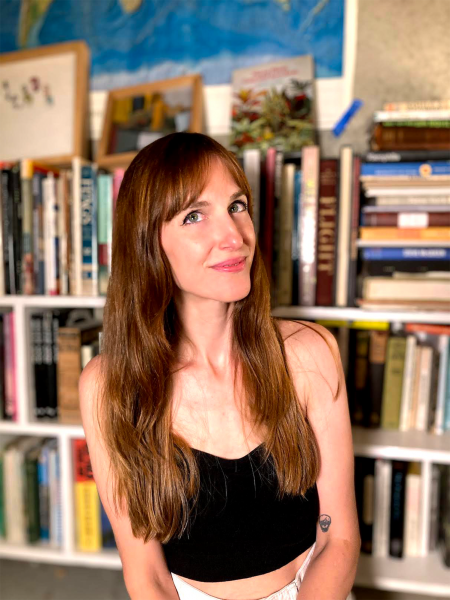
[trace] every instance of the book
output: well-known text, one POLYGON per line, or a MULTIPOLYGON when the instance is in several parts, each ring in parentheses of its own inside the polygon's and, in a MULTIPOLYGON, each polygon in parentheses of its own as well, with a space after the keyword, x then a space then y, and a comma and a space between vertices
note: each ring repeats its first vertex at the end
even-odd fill
POLYGON ((392 461, 391 499, 390 528, 390 534, 389 555, 398 558, 402 558, 404 554, 404 521, 406 472, 408 464, 401 461, 392 461))
POLYGON ((407 162, 421 161, 425 162, 428 160, 450 160, 450 150, 397 150, 399 151, 377 152, 369 152, 365 154, 364 159, 365 162, 407 162))
POLYGON ((373 329, 369 331, 370 339, 369 343, 368 366, 368 379, 367 388, 368 398, 367 407, 365 411, 365 424, 376 429, 381 423, 381 418, 383 391, 383 385, 386 359, 387 345, 389 337, 389 331, 373 329))
MULTIPOLYGON (((421 127, 407 126, 411 124, 404 124, 398 127, 386 126, 386 123, 377 123, 373 129, 370 144, 370 148, 375 151, 398 150, 447 150, 450 144, 450 127, 435 127, 425 126, 421 127)), ((423 124, 428 126, 428 123, 423 124)))
POLYGON ((239 157, 247 148, 259 148, 264 151, 271 147, 276 147, 285 152, 299 149, 306 145, 314 145, 316 141, 314 78, 314 64, 312 55, 305 55, 232 71, 232 113, 230 147, 239 157))
POLYGON ((392 462, 389 460, 376 458, 375 461, 375 498, 373 536, 373 556, 380 557, 386 558, 389 554, 390 530, 391 495, 392 475, 392 462))
POLYGON ((391 336, 388 341, 386 358, 385 375, 383 385, 383 391, 381 421, 381 426, 386 429, 399 429, 400 412, 406 349, 406 338, 398 336, 391 336))
POLYGON ((99 295, 106 295, 109 280, 110 270, 110 259, 109 255, 112 250, 112 220, 113 180, 111 174, 102 173, 98 175, 97 183, 98 189, 97 197, 98 203, 98 271, 99 295))
POLYGON ((256 236, 259 237, 260 221, 260 191, 261 169, 261 151, 257 148, 250 148, 243 151, 243 168, 252 191, 253 203, 253 223, 256 236))
POLYGON ((393 163, 384 162, 378 163, 363 163, 361 166, 361 181, 366 181, 374 177, 396 177, 397 180, 420 178, 424 178, 428 179, 443 176, 448 177, 450 174, 450 160, 446 161, 409 162, 393 163))
POLYGON ((410 419, 412 411, 415 375, 417 367, 417 337, 411 334, 406 337, 405 361, 404 368, 404 372, 402 388, 402 393, 400 405, 400 416, 399 427, 400 431, 406 431, 410 429, 410 419))
POLYGON ((450 108, 448 109, 438 109, 432 110, 428 109, 418 110, 403 110, 376 111, 373 116, 374 122, 386 122, 411 121, 450 120, 450 108))
POLYGON ((363 298, 367 300, 431 300, 442 300, 444 309, 450 309, 450 279, 422 279, 412 278, 366 277, 363 283, 363 298))
POLYGON ((289 163, 284 165, 283 169, 282 192, 280 210, 280 251, 278 255, 278 262, 277 266, 278 276, 278 286, 277 305, 290 305, 292 301, 293 273, 292 272, 292 236, 294 212, 295 164, 289 163))
POLYGON ((387 102, 383 106, 383 111, 401 111, 424 110, 445 110, 450 109, 450 100, 446 100, 441 100, 413 101, 387 102))
POLYGON ((409 557, 421 556, 421 502, 422 488, 423 484, 421 474, 421 463, 413 462, 408 465, 405 483, 405 512, 404 535, 404 556, 409 557))
POLYGON ((336 255, 337 222, 338 214, 337 180, 338 170, 338 160, 320 160, 319 187, 318 229, 317 238, 317 267, 316 306, 333 306, 334 302, 336 255))
POLYGON ((92 470, 87 443, 85 439, 73 439, 72 444, 73 460, 75 477, 74 481, 75 489, 76 540, 77 550, 88 552, 93 552, 98 551, 102 548, 100 499, 92 470))
POLYGON ((301 207, 299 229, 299 303, 303 306, 314 306, 316 298, 316 275, 317 257, 316 253, 317 241, 317 226, 319 194, 319 169, 320 159, 318 146, 305 146, 302 150, 302 174, 301 207))
POLYGON ((440 212, 426 211, 420 212, 416 210, 405 212, 393 212, 395 211, 370 213, 366 211, 362 212, 361 225, 365 227, 385 227, 408 228, 446 227, 450 227, 450 212, 438 211, 440 212))
POLYGON ((353 192, 352 193, 353 179, 352 175, 353 163, 353 149, 349 146, 343 146, 340 151, 339 205, 338 227, 337 244, 336 286, 335 299, 335 305, 341 307, 347 307, 349 299, 348 294, 349 269, 350 259, 350 243, 349 245, 351 226, 351 211, 353 192))
POLYGON ((410 227, 406 228, 392 227, 360 227, 360 239, 365 240, 383 241, 384 240, 421 240, 444 241, 450 241, 450 227, 410 227))

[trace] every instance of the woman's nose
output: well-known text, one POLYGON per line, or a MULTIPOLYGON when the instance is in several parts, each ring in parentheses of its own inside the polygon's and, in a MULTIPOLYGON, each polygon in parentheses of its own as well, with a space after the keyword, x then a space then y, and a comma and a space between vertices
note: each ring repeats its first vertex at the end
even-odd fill
POLYGON ((243 237, 232 215, 228 214, 222 218, 218 219, 216 232, 217 238, 221 247, 229 247, 238 248, 242 246, 243 242, 243 237))

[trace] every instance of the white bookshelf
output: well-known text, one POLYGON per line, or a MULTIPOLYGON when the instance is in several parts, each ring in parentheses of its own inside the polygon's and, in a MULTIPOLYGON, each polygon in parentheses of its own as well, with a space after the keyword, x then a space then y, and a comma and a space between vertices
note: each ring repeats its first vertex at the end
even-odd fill
MULTIPOLYGON (((0 296, 0 306, 3 310, 10 308, 15 311, 16 343, 16 366, 19 420, 15 422, 0 421, 0 436, 24 435, 51 436, 58 440, 61 461, 63 544, 61 550, 38 544, 19 546, 0 541, 0 557, 21 560, 97 568, 121 569, 121 564, 117 550, 109 549, 94 553, 77 552, 75 541, 73 474, 71 444, 73 439, 84 438, 83 426, 58 424, 51 420, 34 420, 33 413, 34 386, 32 368, 28 359, 31 342, 30 331, 30 316, 34 310, 65 307, 102 309, 105 302, 105 297, 29 296, 0 296)), ((430 509, 431 479, 431 467, 433 463, 450 464, 450 433, 438 436, 416 431, 404 432, 357 428, 353 429, 355 455, 421 462, 424 475, 423 505, 422 509, 425 515, 430 509)), ((437 597, 450 597, 450 569, 445 568, 440 557, 434 554, 425 557, 399 560, 391 558, 383 559, 362 555, 360 561, 355 585, 388 590, 427 594, 437 597)), ((316 307, 277 307, 271 313, 278 317, 305 319, 328 319, 364 321, 415 322, 450 324, 450 312, 414 311, 370 311, 356 308, 316 307)))

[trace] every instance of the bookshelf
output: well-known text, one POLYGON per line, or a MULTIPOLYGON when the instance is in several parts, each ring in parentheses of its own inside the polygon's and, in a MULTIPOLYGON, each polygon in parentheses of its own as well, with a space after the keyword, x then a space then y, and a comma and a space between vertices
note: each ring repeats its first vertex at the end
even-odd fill
MULTIPOLYGON (((63 544, 61 550, 38 544, 28 545, 15 545, 0 541, 0 558, 96 568, 121 569, 121 564, 117 549, 107 549, 93 553, 77 551, 75 543, 74 494, 71 444, 73 439, 84 438, 83 426, 59 424, 51 420, 35 420, 32 411, 32 389, 33 381, 29 361, 30 336, 29 317, 33 311, 43 308, 80 307, 102 309, 106 300, 103 296, 95 297, 21 295, 0 297, 0 307, 15 310, 16 326, 16 354, 19 421, 0 421, 0 436, 31 435, 41 437, 49 436, 57 438, 61 462, 63 544)), ((399 559, 389 558, 379 558, 361 554, 355 585, 393 591, 428 594, 437 597, 450 597, 450 572, 443 564, 436 552, 424 557, 399 559)), ((403 432, 353 427, 353 435, 355 455, 361 456, 421 462, 425 480, 423 510, 426 515, 430 508, 431 486, 431 467, 433 463, 450 464, 450 433, 439 436, 417 431, 403 432)), ((450 312, 414 311, 370 311, 357 308, 280 306, 273 309, 272 314, 277 317, 304 319, 329 319, 435 323, 450 324, 450 312)))

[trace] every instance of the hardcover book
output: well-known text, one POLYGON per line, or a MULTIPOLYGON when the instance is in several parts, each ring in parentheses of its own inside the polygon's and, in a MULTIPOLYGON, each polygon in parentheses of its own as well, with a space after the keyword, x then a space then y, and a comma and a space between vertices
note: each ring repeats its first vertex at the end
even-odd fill
POLYGON ((306 55, 233 71, 232 83, 232 129, 230 142, 231 148, 239 157, 247 148, 259 148, 265 152, 270 147, 276 147, 286 152, 297 150, 306 145, 316 144, 315 121, 314 65, 312 55, 306 55))

